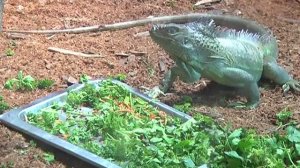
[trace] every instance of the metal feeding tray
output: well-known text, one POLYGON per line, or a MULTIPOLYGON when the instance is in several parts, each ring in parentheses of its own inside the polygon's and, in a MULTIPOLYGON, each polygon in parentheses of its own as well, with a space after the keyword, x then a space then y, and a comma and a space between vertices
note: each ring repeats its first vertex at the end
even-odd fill
MULTIPOLYGON (((52 105, 55 102, 61 102, 63 103, 66 99, 68 91, 78 91, 84 87, 84 84, 76 84, 65 90, 53 93, 45 97, 39 99, 29 104, 16 109, 11 110, 7 112, 0 116, 0 121, 6 125, 20 131, 21 132, 29 135, 43 142, 61 150, 76 157, 89 163, 97 167, 119 167, 119 166, 86 150, 82 148, 72 144, 62 139, 28 123, 25 120, 27 112, 35 113, 42 109, 52 105)), ((185 121, 192 118, 192 117, 177 110, 165 104, 155 101, 144 94, 140 93, 138 90, 131 87, 119 81, 114 80, 113 82, 121 85, 138 97, 140 97, 154 106, 165 112, 169 115, 179 117, 185 121)), ((96 86, 100 82, 104 80, 96 80, 88 82, 96 86)))

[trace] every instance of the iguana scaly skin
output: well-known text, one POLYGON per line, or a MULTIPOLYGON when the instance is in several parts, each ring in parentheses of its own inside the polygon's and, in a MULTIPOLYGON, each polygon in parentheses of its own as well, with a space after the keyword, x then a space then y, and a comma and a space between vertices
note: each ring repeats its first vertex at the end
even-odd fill
POLYGON ((238 17, 226 15, 206 15, 195 22, 180 24, 171 23, 167 24, 154 25, 150 31, 151 38, 169 54, 171 58, 175 61, 176 65, 166 73, 160 89, 165 93, 170 87, 178 75, 183 82, 191 83, 196 81, 203 77, 224 85, 239 88, 243 91, 247 99, 246 107, 254 108, 258 105, 260 97, 259 89, 257 83, 262 77, 272 80, 278 84, 282 85, 285 93, 291 88, 300 92, 300 83, 296 81, 281 67, 277 64, 276 60, 278 56, 278 46, 276 40, 270 32, 266 29, 254 22, 238 17))

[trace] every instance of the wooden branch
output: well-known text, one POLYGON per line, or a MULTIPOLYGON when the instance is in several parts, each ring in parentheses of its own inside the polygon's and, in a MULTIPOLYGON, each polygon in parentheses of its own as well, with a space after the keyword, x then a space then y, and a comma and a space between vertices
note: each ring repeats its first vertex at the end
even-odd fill
POLYGON ((7 37, 14 40, 23 40, 27 38, 27 35, 19 33, 9 33, 8 32, 7 37))
POLYGON ((77 52, 73 51, 60 48, 53 47, 49 47, 48 50, 48 51, 52 52, 56 52, 68 55, 73 55, 83 57, 88 57, 90 58, 95 57, 93 58, 97 57, 100 58, 98 57, 103 57, 103 56, 96 54, 86 54, 81 52, 77 52))
POLYGON ((97 25, 86 27, 81 27, 72 29, 52 30, 5 30, 2 32, 11 33, 16 33, 37 34, 52 34, 67 33, 74 34, 85 33, 94 32, 111 31, 125 29, 139 26, 143 26, 147 24, 168 23, 172 22, 177 23, 184 23, 197 20, 202 17, 204 16, 208 16, 208 14, 204 13, 195 13, 191 14, 181 15, 167 16, 155 17, 137 20, 122 22, 110 24, 101 25, 97 25))

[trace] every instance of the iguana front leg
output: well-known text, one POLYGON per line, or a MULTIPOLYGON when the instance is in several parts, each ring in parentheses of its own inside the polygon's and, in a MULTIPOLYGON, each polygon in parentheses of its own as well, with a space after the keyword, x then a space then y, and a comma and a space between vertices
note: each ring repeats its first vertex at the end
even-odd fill
POLYGON ((175 66, 165 73, 164 77, 159 87, 155 87, 150 91, 147 93, 149 96, 154 98, 159 96, 162 93, 166 93, 172 85, 176 78, 179 77, 179 79, 186 83, 190 83, 195 82, 200 79, 201 76, 199 72, 198 72, 192 67, 187 65, 183 62, 179 61, 177 61, 175 66))
POLYGON ((282 85, 283 91, 285 93, 291 89, 291 88, 296 91, 299 92, 300 92, 300 82, 296 80, 295 80, 289 75, 287 71, 276 63, 276 61, 271 61, 273 62, 268 62, 264 64, 263 73, 263 77, 272 80, 276 83, 282 85))
POLYGON ((180 69, 177 67, 173 67, 164 74, 164 77, 159 86, 156 86, 150 90, 146 91, 145 94, 152 98, 156 98, 160 95, 166 93, 172 85, 178 75, 177 73, 180 69))
POLYGON ((186 83, 191 83, 195 82, 200 79, 201 75, 200 73, 195 70, 192 66, 188 65, 187 65, 182 61, 178 60, 180 61, 176 61, 176 66, 172 67, 164 76, 164 78, 162 81, 162 86, 160 87, 163 92, 167 92, 172 85, 176 78, 178 76, 180 80, 186 83))

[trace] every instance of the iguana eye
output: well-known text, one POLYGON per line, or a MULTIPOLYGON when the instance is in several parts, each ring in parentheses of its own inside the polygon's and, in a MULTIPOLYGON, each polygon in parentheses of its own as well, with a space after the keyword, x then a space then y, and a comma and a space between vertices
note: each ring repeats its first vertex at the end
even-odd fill
POLYGON ((175 34, 177 32, 177 28, 173 27, 171 27, 168 29, 168 33, 171 34, 175 34))

